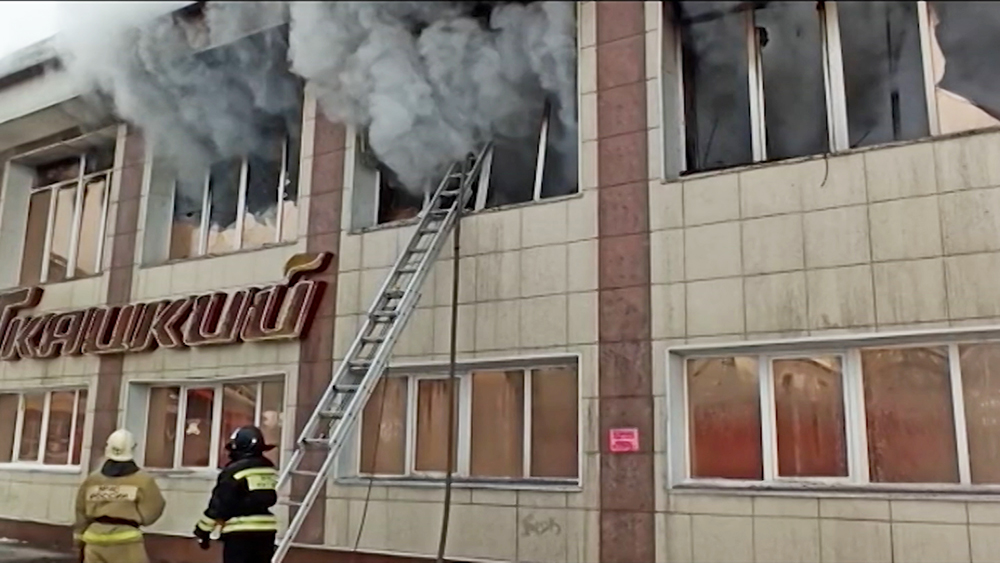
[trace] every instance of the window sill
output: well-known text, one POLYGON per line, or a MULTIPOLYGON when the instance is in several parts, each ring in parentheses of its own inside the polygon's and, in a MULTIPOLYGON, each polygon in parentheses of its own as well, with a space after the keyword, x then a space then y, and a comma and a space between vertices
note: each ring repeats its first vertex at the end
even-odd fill
POLYGON ((217 258, 227 257, 252 253, 261 251, 294 246, 298 244, 298 240, 294 241, 286 241, 278 243, 271 243, 256 247, 215 254, 207 254, 184 258, 171 259, 166 261, 153 264, 144 264, 139 266, 140 269, 150 269, 190 262, 209 260, 217 258))
POLYGON ((79 474, 83 471, 80 465, 50 465, 35 463, 11 462, 13 463, 0 463, 0 471, 22 472, 29 473, 66 474, 79 474))
MULTIPOLYGON (((575 193, 562 196, 556 196, 542 199, 504 205, 477 210, 465 211, 464 217, 476 216, 489 213, 506 211, 539 205, 562 202, 583 197, 583 192, 579 190, 575 193)), ((366 227, 358 229, 352 229, 348 231, 348 235, 359 235, 379 231, 400 228, 418 224, 420 220, 420 216, 366 227)))
POLYGON ((1000 501, 1000 485, 890 484, 870 484, 834 483, 818 481, 808 482, 756 482, 713 480, 700 481, 690 480, 670 486, 669 493, 677 495, 696 495, 700 494, 715 495, 798 497, 821 498, 852 498, 893 500, 933 498, 937 500, 975 501, 1000 501))
POLYGON ((995 133, 1000 133, 1000 125, 933 136, 928 136, 910 140, 898 141, 804 156, 735 165, 729 167, 698 171, 686 171, 674 176, 660 178, 660 184, 666 184, 703 179, 728 174, 732 174, 765 168, 798 164, 814 160, 843 157, 878 150, 909 146, 933 142, 941 142, 953 139, 995 133))
MULTIPOLYGON (((456 477, 451 484, 456 488, 470 489, 515 490, 551 492, 582 492, 582 487, 578 479, 476 479, 456 477)), ((445 484, 444 477, 391 477, 387 476, 365 477, 358 476, 338 478, 334 479, 335 484, 342 486, 368 486, 372 484, 381 486, 423 488, 443 488, 445 484)))
POLYGON ((103 277, 102 276, 110 270, 106 270, 93 274, 84 275, 57 281, 49 281, 28 285, 19 284, 10 288, 11 289, 24 289, 32 287, 40 287, 44 288, 86 280, 90 280, 103 277))

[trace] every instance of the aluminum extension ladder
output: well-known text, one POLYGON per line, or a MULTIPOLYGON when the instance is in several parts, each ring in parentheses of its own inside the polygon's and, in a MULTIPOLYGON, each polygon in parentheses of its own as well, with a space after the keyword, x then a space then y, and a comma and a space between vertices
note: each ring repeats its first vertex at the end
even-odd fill
POLYGON ((484 157, 491 145, 487 144, 480 152, 452 165, 428 202, 415 232, 394 266, 368 310, 364 323, 298 438, 295 451, 280 473, 277 486, 279 494, 288 487, 288 494, 279 499, 279 504, 296 510, 286 530, 279 538, 271 563, 282 563, 325 483, 344 444, 386 368, 396 342, 418 302, 423 284, 456 221, 459 214, 467 204, 482 170, 484 157), (291 480, 293 475, 306 476, 313 480, 302 500, 292 499, 291 480), (317 472, 300 469, 307 452, 322 451, 325 458, 317 472))

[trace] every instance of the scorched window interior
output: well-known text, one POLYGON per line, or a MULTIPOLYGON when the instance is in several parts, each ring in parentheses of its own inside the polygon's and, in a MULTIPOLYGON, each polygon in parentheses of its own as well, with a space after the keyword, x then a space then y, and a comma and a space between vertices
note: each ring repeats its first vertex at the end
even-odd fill
POLYGON ((671 388, 684 398, 684 415, 672 419, 674 442, 687 450, 675 452, 685 466, 674 473, 683 481, 705 484, 768 483, 778 485, 801 481, 817 484, 859 486, 961 488, 1000 485, 1000 342, 963 343, 851 348, 807 354, 752 354, 685 358, 671 388))
POLYGON ((20 278, 20 284, 27 286, 92 275, 101 272, 108 215, 109 196, 115 148, 113 143, 95 146, 87 151, 34 164, 35 177, 28 205, 20 278))
POLYGON ((201 183, 189 184, 179 180, 174 190, 173 219, 170 241, 169 259, 179 259, 218 254, 296 240, 299 228, 298 222, 297 185, 300 143, 297 137, 278 135, 265 149, 244 159, 237 159, 214 164, 201 183))
POLYGON ((279 463, 283 421, 284 381, 281 377, 255 380, 229 381, 217 384, 195 384, 164 386, 143 386, 142 390, 146 393, 146 410, 144 460, 145 466, 156 469, 205 468, 224 466, 228 460, 224 445, 234 430, 245 425, 258 425, 262 430, 267 442, 279 446, 266 454, 275 464, 279 463))
POLYGON ((867 2, 673 2, 665 4, 663 88, 668 175, 709 170, 921 138, 931 135, 996 125, 989 108, 997 89, 987 85, 993 78, 983 54, 995 52, 1000 5, 983 3, 867 2), (945 74, 944 58, 956 67, 945 74), (967 33, 973 27, 983 33, 967 33))
POLYGON ((81 461, 87 400, 87 389, 61 389, 0 393, 0 463, 40 464, 50 466, 78 466, 81 461))
MULTIPOLYGON (((491 368, 471 369, 460 374, 456 391, 456 438, 453 452, 456 474, 462 479, 480 482, 536 481, 540 483, 575 483, 579 475, 579 401, 576 366, 552 365, 544 367, 500 369, 491 368)), ((363 411, 360 435, 359 472, 364 475, 392 478, 437 479, 447 471, 448 417, 448 399, 451 380, 446 376, 429 374, 408 376, 394 375, 381 380, 363 411)))
MULTIPOLYGON (((526 139, 495 138, 493 147, 487 154, 480 181, 475 187, 467 208, 471 211, 513 204, 540 201, 547 198, 569 195, 578 192, 577 153, 578 139, 570 135, 552 104, 546 103, 539 114, 525 117, 537 124, 536 133, 526 139)), ((391 170, 378 160, 368 143, 367 136, 363 131, 356 140, 352 229, 360 229, 374 225, 390 223, 416 217, 430 198, 426 195, 416 195, 402 187, 391 170)))

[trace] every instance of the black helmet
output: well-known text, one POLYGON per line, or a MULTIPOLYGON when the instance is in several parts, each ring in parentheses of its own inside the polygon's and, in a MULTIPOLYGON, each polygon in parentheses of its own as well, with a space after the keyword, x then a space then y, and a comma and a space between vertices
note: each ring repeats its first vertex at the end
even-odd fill
POLYGON ((261 430, 255 426, 249 425, 238 428, 234 431, 230 437, 226 445, 226 449, 232 458, 242 457, 252 455, 258 455, 271 450, 276 446, 266 444, 261 430))

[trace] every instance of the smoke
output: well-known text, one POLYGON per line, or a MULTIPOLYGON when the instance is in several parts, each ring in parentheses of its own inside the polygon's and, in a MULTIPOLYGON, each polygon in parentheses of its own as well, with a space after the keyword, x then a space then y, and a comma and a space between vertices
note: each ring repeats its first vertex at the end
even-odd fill
POLYGON ((325 116, 367 131, 370 145, 381 162, 394 171, 402 183, 415 194, 436 184, 444 167, 490 140, 536 141, 539 123, 525 116, 539 116, 548 102, 559 122, 557 139, 550 138, 567 182, 576 183, 576 81, 575 3, 543 2, 526 4, 451 2, 209 2, 204 5, 204 20, 149 16, 149 9, 112 2, 105 5, 62 3, 63 23, 58 43, 66 68, 86 89, 107 94, 119 116, 140 126, 159 151, 174 162, 181 176, 194 180, 219 160, 258 153, 280 124, 295 135, 301 79, 313 87, 325 116), (487 22, 481 15, 484 4, 493 4, 487 22), (227 46, 198 52, 206 44, 227 46))

